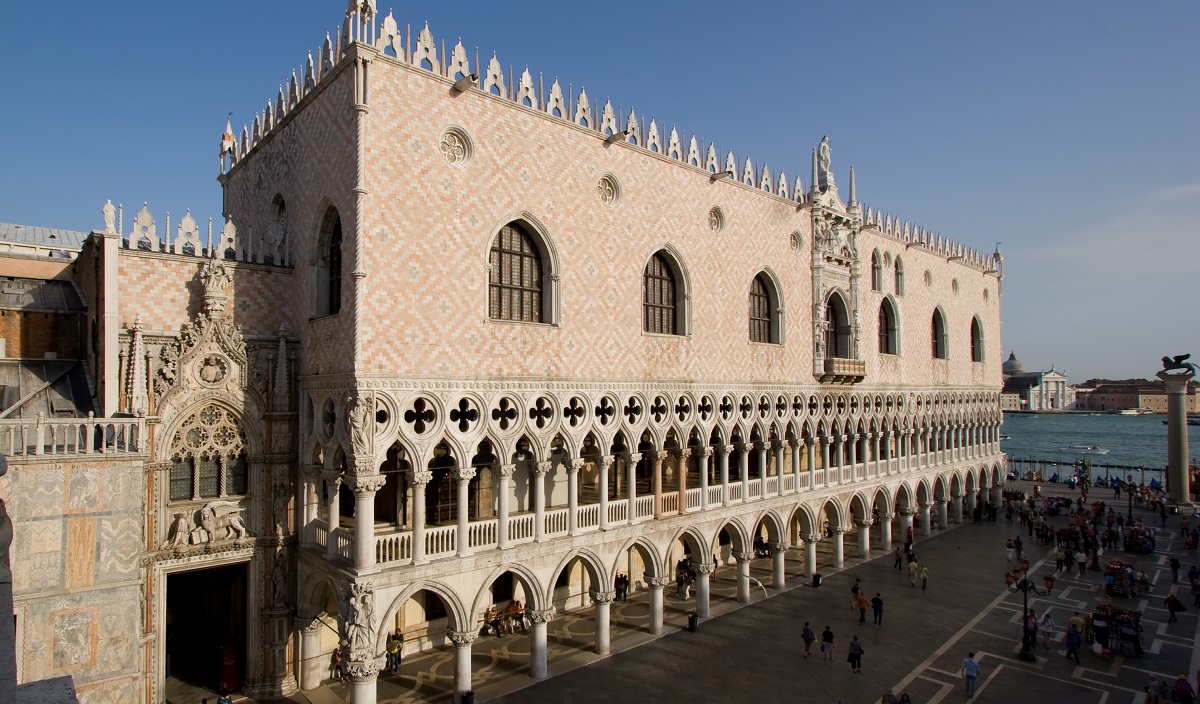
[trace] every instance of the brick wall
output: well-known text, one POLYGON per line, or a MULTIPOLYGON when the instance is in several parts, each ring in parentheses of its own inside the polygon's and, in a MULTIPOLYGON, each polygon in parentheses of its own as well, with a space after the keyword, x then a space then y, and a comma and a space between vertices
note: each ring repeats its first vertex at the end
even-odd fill
POLYGON ((82 313, 0 310, 0 338, 5 339, 5 356, 10 358, 43 359, 47 352, 54 352, 59 359, 84 359, 85 355, 86 316, 82 313))

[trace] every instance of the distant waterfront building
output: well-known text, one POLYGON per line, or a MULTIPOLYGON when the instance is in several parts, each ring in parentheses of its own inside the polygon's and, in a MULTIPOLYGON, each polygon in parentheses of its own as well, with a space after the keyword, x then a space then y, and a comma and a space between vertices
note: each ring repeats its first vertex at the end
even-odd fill
POLYGON ((1009 358, 1002 366, 1004 381, 1002 396, 1002 410, 1055 411, 1075 409, 1076 390, 1068 385, 1068 378, 1065 373, 1052 367, 1049 371, 1026 372, 1023 364, 1010 352, 1009 358), (1019 399, 1019 407, 1015 408, 1009 407, 1015 405, 1019 399))
MULTIPOLYGON (((1142 410, 1155 413, 1166 414, 1166 390, 1160 382, 1145 381, 1140 383, 1104 383, 1094 386, 1082 386, 1077 389, 1078 406, 1082 409, 1100 411, 1142 410)), ((1196 395, 1196 390, 1193 385, 1188 391, 1185 401, 1186 412, 1190 414, 1200 413, 1200 396, 1196 395)))

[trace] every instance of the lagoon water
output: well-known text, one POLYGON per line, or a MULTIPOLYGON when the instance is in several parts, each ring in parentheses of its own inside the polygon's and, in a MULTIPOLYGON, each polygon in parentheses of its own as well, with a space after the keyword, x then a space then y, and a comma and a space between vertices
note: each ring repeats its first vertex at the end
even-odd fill
MULTIPOLYGON (((1005 413, 1001 434, 1010 436, 1009 440, 1001 440, 1001 450, 1009 455, 1010 461, 1024 461, 1031 457, 1070 464, 1076 460, 1087 459, 1097 468, 1096 474, 1103 477, 1105 464, 1135 466, 1159 469, 1167 464, 1165 415, 1140 416, 1096 415, 1081 413, 1044 413, 1033 415, 1005 413), (1106 455, 1083 454, 1068 448, 1073 445, 1086 445, 1109 449, 1106 455)), ((1189 426, 1189 453, 1192 464, 1200 464, 1200 426, 1189 426)))

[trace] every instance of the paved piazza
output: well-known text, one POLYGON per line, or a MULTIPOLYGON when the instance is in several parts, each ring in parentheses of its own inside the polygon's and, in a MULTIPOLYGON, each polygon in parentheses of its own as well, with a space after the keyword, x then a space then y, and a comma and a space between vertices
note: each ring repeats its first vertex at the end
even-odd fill
MULTIPOLYGON (((917 557, 931 567, 928 591, 911 587, 888 555, 863 563, 850 561, 842 572, 827 573, 821 589, 812 589, 803 578, 802 553, 789 552, 787 590, 766 600, 756 586, 752 606, 736 604, 732 566, 720 569, 713 590, 713 618, 702 623, 697 633, 686 632, 687 604, 667 593, 667 636, 652 641, 644 631, 649 609, 639 595, 613 609, 613 656, 601 659, 591 653, 592 609, 559 616, 551 623, 550 679, 528 686, 528 640, 522 635, 480 638, 475 647, 476 701, 516 702, 628 702, 649 701, 727 702, 740 695, 763 701, 874 703, 887 691, 908 692, 916 704, 966 701, 959 669, 966 652, 974 650, 982 668, 975 702, 1057 702, 1085 703, 1142 702, 1149 673, 1170 677, 1196 671, 1197 617, 1186 585, 1177 585, 1188 611, 1168 626, 1162 602, 1171 587, 1167 559, 1175 553, 1186 567, 1197 560, 1184 552, 1175 516, 1168 520, 1168 533, 1159 532, 1159 553, 1136 560, 1157 584, 1149 597, 1116 600, 1117 606, 1134 606, 1143 612, 1145 654, 1140 660, 1117 655, 1106 661, 1085 650, 1079 667, 1065 657, 1064 647, 1038 648, 1036 664, 1018 660, 1021 596, 1003 590, 1002 576, 1011 566, 1004 556, 1004 539, 1018 535, 1019 522, 1005 523, 1002 513, 997 523, 963 524, 917 542, 917 557), (850 608, 850 584, 861 577, 869 595, 880 592, 885 602, 883 626, 858 625, 858 614, 850 608), (817 651, 805 660, 799 631, 807 619, 817 633, 830 624, 837 640, 837 657, 825 664, 817 651), (857 633, 865 646, 862 674, 852 674, 845 660, 846 644, 857 633)), ((453 652, 442 649, 406 659, 399 676, 380 676, 379 702, 448 702, 453 672, 453 652)), ((1050 596, 1030 600, 1039 615, 1050 609, 1061 630, 1074 609, 1084 613, 1103 600, 1099 572, 1088 571, 1084 580, 1062 574, 1050 596)), ((324 704, 349 701, 345 686, 328 685, 291 700, 324 704)), ((1023 535, 1036 578, 1053 571, 1052 553, 1023 535)), ((770 559, 753 562, 752 577, 770 585, 770 559)), ((1111 491, 1098 490, 1091 497, 1111 502, 1111 491)))

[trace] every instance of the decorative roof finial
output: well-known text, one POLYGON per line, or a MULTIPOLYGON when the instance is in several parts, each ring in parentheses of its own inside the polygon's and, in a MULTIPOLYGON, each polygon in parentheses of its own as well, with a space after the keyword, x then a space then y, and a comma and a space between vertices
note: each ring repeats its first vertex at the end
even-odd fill
POLYGON ((221 138, 221 148, 220 155, 223 156, 228 153, 232 153, 235 145, 235 139, 232 128, 231 122, 232 112, 227 113, 227 123, 221 138))
POLYGON ((856 199, 856 193, 855 174, 853 165, 851 165, 849 171, 849 205, 853 206, 857 204, 856 199))

